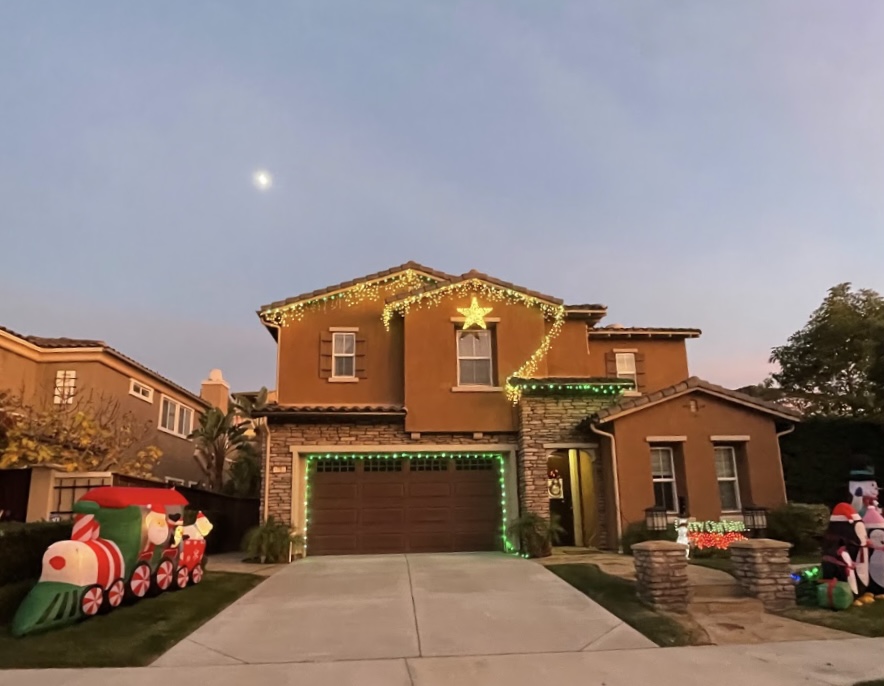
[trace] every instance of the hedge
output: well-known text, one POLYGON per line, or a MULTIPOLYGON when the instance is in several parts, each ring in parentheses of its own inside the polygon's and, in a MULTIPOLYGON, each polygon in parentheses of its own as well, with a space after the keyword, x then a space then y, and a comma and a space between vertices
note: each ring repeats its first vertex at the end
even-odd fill
POLYGON ((848 490, 849 472, 856 467, 873 466, 879 480, 884 486, 884 427, 874 422, 848 418, 812 418, 798 424, 794 432, 781 437, 781 449, 784 473, 789 501, 800 503, 822 503, 830 508, 841 502, 850 502, 851 498, 848 490))
POLYGON ((769 538, 791 543, 793 547, 790 552, 794 554, 812 554, 819 552, 821 540, 829 524, 829 510, 825 505, 817 504, 809 504, 791 503, 768 512, 767 534, 769 538))
POLYGON ((47 548, 53 543, 70 538, 72 527, 71 522, 40 522, 24 524, 15 522, 0 524, 0 586, 35 579, 40 576, 43 556, 47 548))

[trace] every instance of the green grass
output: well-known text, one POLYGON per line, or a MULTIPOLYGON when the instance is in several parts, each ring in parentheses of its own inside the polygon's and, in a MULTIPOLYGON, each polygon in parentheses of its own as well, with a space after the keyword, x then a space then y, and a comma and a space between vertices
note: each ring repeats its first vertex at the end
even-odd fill
POLYGON ((147 665, 260 582, 264 578, 248 574, 208 572, 201 584, 179 592, 169 592, 56 631, 19 638, 12 637, 8 630, 8 618, 0 630, 0 669, 42 668, 121 667, 147 665))
POLYGON ((868 637, 884 637, 884 601, 880 601, 859 607, 851 607, 842 611, 835 611, 816 607, 800 606, 786 610, 781 613, 785 617, 842 631, 868 637))
POLYGON ((548 570, 579 590, 613 614, 660 646, 666 647, 692 645, 696 644, 693 633, 684 625, 672 617, 655 611, 643 604, 636 596, 635 583, 630 581, 604 573, 596 565, 582 564, 547 565, 548 570))

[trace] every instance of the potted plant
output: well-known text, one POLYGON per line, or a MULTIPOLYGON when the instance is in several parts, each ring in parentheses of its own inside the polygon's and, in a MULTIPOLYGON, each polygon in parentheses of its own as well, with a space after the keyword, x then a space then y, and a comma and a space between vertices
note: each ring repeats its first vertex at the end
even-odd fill
POLYGON ((528 512, 523 514, 511 523, 508 529, 508 534, 512 537, 520 540, 521 548, 530 558, 546 557, 552 554, 552 545, 557 542, 565 530, 561 525, 559 516, 554 514, 550 518, 546 519, 535 513, 528 512))

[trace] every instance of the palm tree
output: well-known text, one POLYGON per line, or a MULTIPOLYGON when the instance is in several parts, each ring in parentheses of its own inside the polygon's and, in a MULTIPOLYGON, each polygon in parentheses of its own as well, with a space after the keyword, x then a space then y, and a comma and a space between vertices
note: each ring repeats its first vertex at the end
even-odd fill
POLYGON ((214 407, 210 409, 200 417, 199 425, 188 437, 195 442, 194 458, 205 476, 206 483, 212 490, 219 491, 223 488, 225 472, 229 465, 242 456, 253 456, 256 451, 254 443, 255 432, 252 420, 252 412, 266 404, 267 390, 263 387, 254 400, 242 395, 232 397, 226 412, 214 407))

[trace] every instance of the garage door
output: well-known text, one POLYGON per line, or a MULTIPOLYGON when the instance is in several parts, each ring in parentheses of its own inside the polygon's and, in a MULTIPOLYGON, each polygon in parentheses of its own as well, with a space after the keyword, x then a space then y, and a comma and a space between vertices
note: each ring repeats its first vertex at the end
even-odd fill
POLYGON ((308 555, 422 552, 488 551, 501 549, 501 512, 498 459, 494 456, 463 457, 320 459, 310 459, 308 555))

